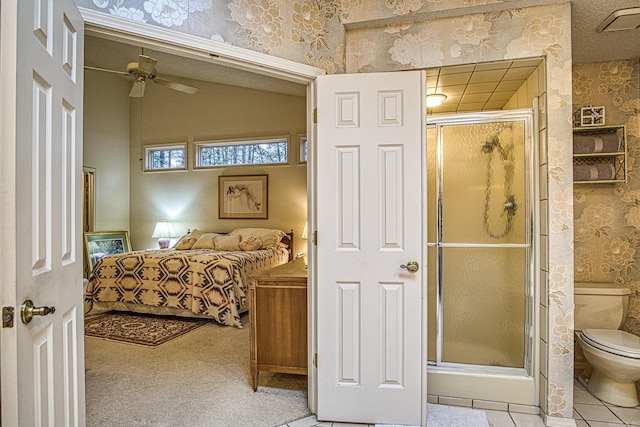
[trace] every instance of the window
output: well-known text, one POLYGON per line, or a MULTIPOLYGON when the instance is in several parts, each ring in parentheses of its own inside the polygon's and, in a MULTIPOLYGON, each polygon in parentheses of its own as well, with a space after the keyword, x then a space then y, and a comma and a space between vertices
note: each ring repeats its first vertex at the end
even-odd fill
POLYGON ((179 145, 145 146, 145 171, 166 170, 181 170, 186 169, 186 144, 177 144, 179 145))
POLYGON ((196 144, 196 166, 201 168, 224 166, 270 164, 288 164, 288 138, 279 138, 255 140, 203 142, 196 144))
POLYGON ((308 154, 307 155, 308 145, 308 141, 306 136, 304 136, 299 138, 299 163, 306 163, 308 154))

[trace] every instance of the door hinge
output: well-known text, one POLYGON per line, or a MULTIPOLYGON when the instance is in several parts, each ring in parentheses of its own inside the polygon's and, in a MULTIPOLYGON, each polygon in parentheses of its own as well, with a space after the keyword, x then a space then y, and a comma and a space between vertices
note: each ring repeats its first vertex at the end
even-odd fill
POLYGON ((313 115, 313 123, 316 124, 317 124, 317 108, 314 108, 313 115))
POLYGON ((2 327, 5 328, 13 328, 14 324, 14 314, 15 310, 14 307, 8 306, 2 308, 2 327))
POLYGON ((314 230, 313 235, 313 243, 316 247, 317 245, 317 230, 314 230))
POLYGON ((314 353, 314 356, 313 363, 316 368, 318 367, 318 354, 316 353, 314 353))

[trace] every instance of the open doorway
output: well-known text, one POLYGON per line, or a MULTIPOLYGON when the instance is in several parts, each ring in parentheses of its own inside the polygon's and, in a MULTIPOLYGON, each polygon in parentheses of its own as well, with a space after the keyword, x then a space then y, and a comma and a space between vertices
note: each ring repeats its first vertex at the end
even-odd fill
MULTIPOLYGON (((181 234, 189 228, 200 227, 213 230, 229 230, 247 221, 224 222, 218 219, 214 202, 215 188, 220 171, 194 168, 195 161, 193 148, 195 141, 218 140, 220 135, 232 139, 252 136, 258 132, 251 127, 260 122, 269 134, 286 135, 289 140, 289 164, 262 168, 270 177, 270 207, 268 220, 260 222, 260 226, 276 227, 285 230, 293 229, 297 239, 293 246, 296 253, 303 252, 307 242, 301 236, 307 217, 307 165, 298 159, 299 145, 307 136, 307 85, 255 74, 253 78, 261 88, 211 82, 177 75, 180 80, 200 85, 205 97, 197 101, 187 97, 167 99, 166 88, 151 86, 143 99, 130 100, 128 96, 130 82, 116 75, 88 76, 85 96, 94 98, 86 100, 85 125, 85 158, 99 163, 100 174, 96 182, 96 230, 113 229, 131 230, 133 249, 145 249, 154 244, 148 225, 169 214, 182 219, 175 224, 181 234), (177 171, 165 173, 145 172, 141 160, 145 144, 163 144, 176 142, 177 138, 186 143, 188 167, 186 171, 177 171), (245 123, 226 131, 219 126, 190 131, 185 127, 171 135, 163 126, 168 125, 175 129, 186 123, 222 121, 230 124, 233 102, 245 101, 251 97, 262 100, 250 107, 263 112, 259 115, 249 115, 248 107, 238 112, 245 115, 245 123), (225 105, 215 113, 202 107, 211 99, 225 105), (270 114, 280 114, 290 121, 279 125, 270 119, 270 114), (172 113, 162 117, 159 112, 162 108, 172 113), (276 190, 285 184, 289 187, 289 191, 276 190), (181 110, 186 112, 183 116, 177 115, 181 110)), ((182 57, 171 58, 168 54, 145 47, 145 54, 155 55, 164 74, 170 77, 172 60, 183 73, 199 68, 207 75, 220 75, 223 68, 233 83, 235 78, 248 85, 251 79, 248 73, 182 57)), ((87 65, 94 57, 107 58, 105 51, 120 45, 129 51, 113 62, 91 65, 112 68, 121 67, 140 53, 140 46, 87 37, 87 65)), ((153 366, 154 376, 169 359, 161 362, 146 358, 141 366, 153 366)), ((226 328, 223 334, 235 334, 245 343, 247 329, 226 328)), ((162 399, 156 403, 157 410, 171 406, 162 399)), ((87 381, 93 380, 89 360, 87 360, 87 381)), ((102 356, 87 346, 87 357, 102 356)), ((254 174, 252 168, 242 167, 241 174, 254 174)), ((237 358, 239 354, 229 348, 227 356, 237 358)), ((209 402, 220 411, 219 400, 209 402)), ((91 401, 90 390, 87 386, 87 403, 91 401)), ((218 374, 207 371, 205 376, 214 376, 218 374)), ((247 381, 245 386, 250 388, 250 380, 242 378, 247 381)), ((97 167, 87 161, 84 165, 97 167)), ((184 378, 192 384, 194 379, 184 378)), ((207 393, 211 399, 215 393, 207 393)))

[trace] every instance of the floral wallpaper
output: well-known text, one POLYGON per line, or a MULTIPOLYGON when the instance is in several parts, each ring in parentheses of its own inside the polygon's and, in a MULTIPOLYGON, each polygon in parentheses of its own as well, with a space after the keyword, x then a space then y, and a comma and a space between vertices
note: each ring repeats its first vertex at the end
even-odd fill
POLYGON ((124 18, 186 33, 322 68, 328 73, 344 73, 344 30, 343 23, 350 15, 350 7, 361 4, 363 0, 159 0, 76 0, 77 5, 124 18))
POLYGON ((576 185, 574 190, 575 218, 575 281, 602 281, 613 282, 630 288, 632 292, 628 316, 625 327, 628 331, 640 336, 640 220, 640 177, 634 167, 640 158, 640 59, 576 65, 573 71, 573 110, 590 105, 605 107, 605 125, 626 125, 627 136, 628 166, 627 183, 610 185, 586 184, 576 185))
POLYGON ((546 57, 546 67, 540 82, 540 154, 542 223, 541 250, 541 287, 549 292, 541 303, 541 366, 540 407, 548 417, 571 418, 573 399, 573 283, 574 279, 573 242, 573 191, 571 131, 571 17, 570 2, 534 7, 517 7, 525 0, 202 0, 75 0, 79 6, 245 48, 321 68, 328 73, 386 71, 411 69, 530 57, 546 57), (472 7, 471 13, 455 12, 458 16, 433 19, 429 12, 472 7))

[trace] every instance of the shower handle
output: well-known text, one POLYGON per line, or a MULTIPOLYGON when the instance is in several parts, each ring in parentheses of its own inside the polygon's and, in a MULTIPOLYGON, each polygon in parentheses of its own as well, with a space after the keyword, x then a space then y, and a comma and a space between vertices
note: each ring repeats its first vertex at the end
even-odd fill
POLYGON ((418 262, 414 261, 411 261, 406 264, 407 265, 404 264, 400 265, 400 267, 406 269, 410 272, 413 273, 419 270, 419 266, 418 262))

